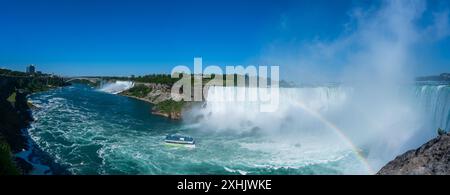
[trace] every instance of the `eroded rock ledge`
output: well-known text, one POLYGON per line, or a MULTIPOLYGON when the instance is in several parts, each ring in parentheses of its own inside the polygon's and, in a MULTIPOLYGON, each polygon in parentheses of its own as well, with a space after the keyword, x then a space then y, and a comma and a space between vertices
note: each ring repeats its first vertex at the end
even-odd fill
POLYGON ((397 157, 382 168, 377 174, 380 175, 450 175, 450 133, 447 133, 440 136, 431 140, 415 150, 411 150, 397 157))
POLYGON ((152 112, 152 114, 167 117, 174 120, 180 120, 181 118, 183 107, 185 106, 185 102, 180 102, 172 100, 171 95, 171 87, 165 84, 149 83, 135 83, 134 87, 119 94, 129 97, 138 99, 144 101, 148 102, 154 105, 152 112))

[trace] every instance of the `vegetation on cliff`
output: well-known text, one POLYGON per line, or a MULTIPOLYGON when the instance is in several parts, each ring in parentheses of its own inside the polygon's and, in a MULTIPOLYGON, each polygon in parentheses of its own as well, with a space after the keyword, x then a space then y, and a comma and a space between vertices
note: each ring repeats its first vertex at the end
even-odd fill
POLYGON ((166 84, 158 83, 138 83, 133 87, 119 94, 136 98, 154 104, 152 112, 154 114, 167 117, 173 119, 181 119, 181 112, 185 103, 181 101, 181 102, 173 100, 171 96, 171 86, 166 84))
POLYGON ((0 69, 0 137, 2 138, 1 149, 1 156, 0 167, 6 167, 9 173, 15 173, 13 165, 16 164, 11 161, 11 153, 15 153, 27 149, 27 139, 21 130, 27 128, 33 119, 31 115, 29 104, 27 100, 27 94, 46 90, 61 86, 67 85, 62 78, 45 74, 29 74, 21 72, 8 70, 4 69, 0 69))
POLYGON ((14 83, 9 82, 4 80, 5 79, 0 78, 0 115, 3 117, 0 117, 0 134, 11 147, 14 151, 20 151, 21 149, 25 149, 26 145, 25 143, 25 139, 22 135, 21 129, 26 128, 31 120, 32 122, 32 118, 28 110, 29 110, 26 98, 26 93, 20 90, 16 90, 14 83))
POLYGON ((154 113, 157 114, 163 115, 172 119, 180 119, 182 111, 186 103, 183 101, 177 101, 170 99, 161 102, 155 105, 154 110, 155 110, 154 113))
POLYGON ((167 74, 153 74, 151 75, 140 76, 133 78, 131 78, 132 81, 146 83, 156 83, 161 84, 172 85, 177 81, 180 79, 176 78, 171 78, 171 75, 167 74))
POLYGON ((15 71, 7 69, 1 69, 0 67, 0 75, 2 76, 19 77, 27 77, 31 75, 24 72, 16 71, 15 71))
POLYGON ((49 90, 56 87, 68 85, 63 78, 56 76, 47 74, 37 73, 33 74, 29 74, 22 72, 5 69, 0 69, 0 77, 14 81, 14 87, 23 91, 26 93, 32 93, 49 90))
POLYGON ((90 80, 86 79, 76 79, 69 82, 71 83, 78 84, 87 85, 91 87, 98 87, 102 84, 101 83, 100 81, 96 81, 94 82, 90 80))
POLYGON ((148 75, 141 76, 133 77, 135 76, 129 77, 109 76, 103 77, 94 77, 97 78, 101 78, 102 80, 115 81, 115 80, 130 81, 144 83, 152 83, 170 85, 170 86, 173 85, 177 80, 178 82, 179 78, 171 78, 171 75, 169 74, 150 74, 148 75))
POLYGON ((128 95, 136 97, 143 98, 149 93, 153 90, 152 89, 142 84, 138 84, 136 85, 125 92, 125 95, 128 95))
POLYGON ((0 152, 0 167, 4 167, 1 169, 2 174, 13 174, 19 171, 15 170, 14 162, 12 161, 11 154, 13 152, 17 152, 23 149, 26 149, 26 138, 22 134, 21 129, 28 127, 28 123, 32 120, 31 116, 27 110, 26 98, 25 94, 15 90, 15 84, 8 79, 0 78, 0 125, 0 137, 2 138, 0 142, 1 151, 0 152))
MULTIPOLYGON (((135 77, 102 77, 102 79, 109 80, 126 80, 136 82, 135 86, 125 91, 121 92, 122 95, 138 98, 151 103, 155 105, 153 109, 153 113, 175 119, 181 118, 181 110, 186 106, 186 102, 178 102, 172 99, 171 94, 171 88, 175 82, 181 78, 171 78, 171 75, 167 74, 154 74, 135 77)), ((251 77, 247 75, 232 74, 224 75, 217 75, 214 74, 210 75, 202 75, 202 88, 210 81, 217 78, 222 80, 224 87, 227 83, 227 79, 231 79, 233 83, 233 86, 242 85, 249 86, 251 81, 257 81, 253 84, 259 85, 259 77, 251 77)), ((295 84, 284 81, 280 81, 280 86, 285 87, 294 87, 295 84)), ((194 80, 194 76, 192 73, 191 78, 191 86, 193 86, 194 80)), ((263 79, 262 82, 270 82, 270 79, 263 79)))
POLYGON ((19 173, 18 169, 14 163, 13 160, 10 148, 10 147, 0 136, 0 175, 18 175, 19 173))

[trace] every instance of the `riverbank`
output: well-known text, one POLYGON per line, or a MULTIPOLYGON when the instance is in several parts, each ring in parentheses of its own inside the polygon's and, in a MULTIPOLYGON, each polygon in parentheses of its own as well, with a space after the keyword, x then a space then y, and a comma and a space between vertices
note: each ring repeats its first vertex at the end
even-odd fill
POLYGON ((133 87, 118 94, 120 95, 135 99, 149 103, 153 105, 152 110, 152 114, 160 116, 166 117, 173 120, 182 120, 182 113, 187 103, 183 101, 176 101, 172 99, 171 94, 171 89, 170 85, 155 83, 136 83, 133 87))
POLYGON ((128 95, 124 94, 119 94, 121 95, 130 98, 145 102, 153 105, 153 109, 151 113, 154 115, 156 115, 166 117, 175 120, 180 120, 181 118, 181 112, 173 113, 173 116, 168 113, 165 113, 158 110, 154 108, 156 104, 154 102, 149 100, 149 99, 137 97, 137 96, 128 95))
MULTIPOLYGON (((71 173, 78 174, 161 174, 178 173, 197 174, 196 162, 202 161, 207 158, 211 158, 211 154, 218 154, 212 158, 219 159, 211 165, 215 173, 223 174, 235 170, 240 170, 251 173, 271 174, 277 171, 282 174, 293 173, 269 169, 261 170, 251 166, 247 167, 238 167, 235 162, 241 160, 245 162, 266 163, 275 166, 284 166, 290 159, 280 159, 281 164, 269 161, 259 161, 266 153, 249 157, 247 148, 240 145, 251 146, 270 145, 273 158, 291 157, 290 152, 295 152, 299 158, 291 161, 294 165, 303 163, 305 156, 302 150, 311 151, 307 148, 298 147, 297 143, 283 153, 286 144, 290 147, 285 141, 275 142, 265 142, 252 134, 245 135, 239 134, 231 138, 216 134, 206 135, 196 129, 189 131, 193 126, 186 127, 175 121, 149 115, 150 105, 143 102, 152 103, 155 110, 165 111, 161 113, 152 113, 169 118, 175 116, 176 112, 169 116, 170 110, 181 110, 189 104, 171 102, 170 93, 167 87, 148 87, 129 90, 119 96, 98 92, 99 90, 79 85, 33 95, 31 99, 41 108, 32 112, 37 119, 32 128, 24 129, 31 134, 39 147, 58 159, 61 164, 67 166, 71 173), (210 147, 200 147, 195 151, 201 155, 192 156, 192 161, 185 161, 191 165, 185 169, 170 169, 179 165, 175 162, 169 166, 165 163, 173 159, 173 151, 166 151, 160 144, 167 133, 190 133, 200 139, 199 143, 210 147), (147 165, 149 161, 158 165, 153 169, 147 165), (235 159, 236 154, 244 154, 235 159)), ((295 174, 344 174, 348 172, 328 172, 334 168, 308 167, 307 169, 297 168, 295 174)), ((228 112, 227 117, 236 116, 242 118, 246 116, 246 112, 236 112, 237 107, 227 104, 219 108, 226 108, 228 112)), ((16 154, 22 158, 16 159, 17 163, 23 159, 43 158, 35 156, 34 148, 23 151, 24 156, 16 154)), ((11 106, 21 94, 15 94, 6 98, 11 106)), ((345 160, 354 164, 350 165, 352 169, 356 166, 358 161, 350 158, 345 160)), ((334 155, 336 153, 321 153, 328 150, 322 150, 317 151, 320 156, 334 155)), ((44 167, 35 174, 47 174, 49 170, 44 167)), ((214 122, 221 122, 221 118, 205 118, 214 122)), ((36 170, 37 165, 29 162, 24 162, 36 170)), ((319 144, 321 142, 310 142, 306 139, 300 142, 319 144)), ((302 90, 303 94, 311 94, 311 90, 302 90)), ((316 157, 306 157, 306 159, 316 160, 316 157)), ((208 117, 208 111, 202 115, 208 117)), ((184 153, 180 153, 180 158, 184 157, 184 153)), ((313 147, 322 148, 321 144, 313 147)), ((332 162, 329 167, 336 167, 332 162)), ((265 125, 249 124, 263 127, 265 125)), ((210 93, 212 98, 215 93, 210 93)), ((442 104, 436 104, 439 108, 442 104)))
POLYGON ((0 167, 11 167, 17 171, 10 172, 0 172, 0 174, 10 174, 14 172, 22 174, 28 174, 35 168, 28 161, 15 154, 25 151, 31 150, 29 142, 29 138, 25 132, 34 120, 32 116, 31 105, 28 100, 28 96, 33 93, 45 91, 68 85, 59 77, 42 74, 28 75, 26 73, 1 69, 2 74, 0 77, 0 116, 0 135, 2 147, 2 153, 0 158, 4 159, 0 163, 0 167), (5 159, 9 159, 9 161, 5 161, 5 159))
POLYGON ((131 98, 149 103, 153 105, 152 110, 152 114, 165 117, 174 120, 181 120, 184 107, 188 104, 183 101, 174 101, 171 96, 171 86, 174 81, 167 81, 167 79, 172 79, 167 75, 149 75, 142 78, 129 79, 125 78, 105 77, 100 81, 96 83, 89 80, 77 79, 70 81, 79 84, 86 85, 90 87, 99 89, 104 92, 116 94, 130 98, 131 98), (123 87, 123 82, 131 82, 131 88, 123 87), (152 81, 156 82, 140 82, 135 80, 152 81))

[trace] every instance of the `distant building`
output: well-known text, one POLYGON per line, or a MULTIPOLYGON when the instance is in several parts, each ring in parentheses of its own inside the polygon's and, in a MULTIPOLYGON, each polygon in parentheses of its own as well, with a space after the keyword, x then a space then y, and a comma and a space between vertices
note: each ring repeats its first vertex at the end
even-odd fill
POLYGON ((35 67, 32 63, 31 65, 27 66, 26 71, 28 74, 34 74, 36 70, 35 71, 35 67))

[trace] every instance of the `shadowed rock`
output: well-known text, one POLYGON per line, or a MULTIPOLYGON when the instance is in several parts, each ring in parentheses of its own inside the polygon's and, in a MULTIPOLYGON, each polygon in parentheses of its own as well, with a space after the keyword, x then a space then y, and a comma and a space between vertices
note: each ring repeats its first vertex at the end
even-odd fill
POLYGON ((382 168, 377 174, 380 175, 450 175, 450 134, 448 133, 440 136, 436 138, 431 140, 419 148, 415 150, 411 150, 397 157, 382 168))

